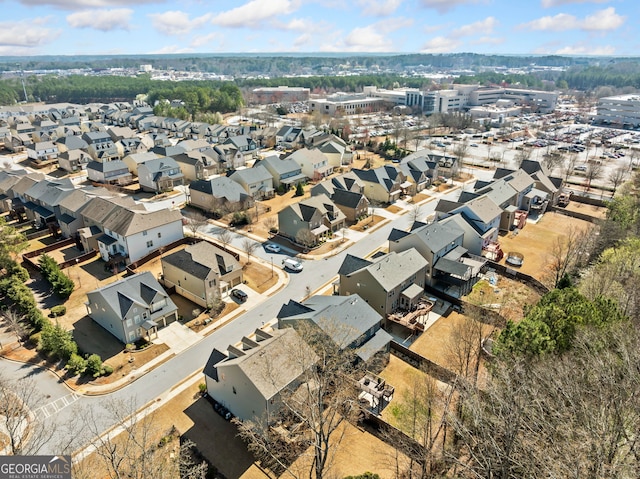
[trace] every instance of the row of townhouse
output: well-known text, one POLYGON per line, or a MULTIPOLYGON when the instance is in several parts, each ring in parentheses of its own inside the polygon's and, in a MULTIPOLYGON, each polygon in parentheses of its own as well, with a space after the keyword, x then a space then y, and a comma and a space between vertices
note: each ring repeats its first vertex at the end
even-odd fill
POLYGON ((52 224, 65 237, 78 239, 78 245, 86 251, 97 250, 106 262, 115 257, 126 263, 135 262, 146 255, 183 237, 182 220, 180 212, 176 210, 162 211, 148 211, 129 197, 115 196, 106 189, 93 187, 77 187, 68 179, 49 179, 38 173, 28 173, 22 170, 1 170, 0 175, 0 206, 3 210, 30 221, 42 229, 52 224))

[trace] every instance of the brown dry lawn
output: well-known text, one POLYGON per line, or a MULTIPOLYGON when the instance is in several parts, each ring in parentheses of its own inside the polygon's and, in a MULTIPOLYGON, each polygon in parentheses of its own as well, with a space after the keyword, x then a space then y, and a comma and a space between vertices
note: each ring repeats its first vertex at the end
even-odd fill
POLYGON ((364 218, 354 225, 350 226, 350 230, 351 229, 362 232, 374 227, 385 220, 385 217, 377 215, 372 215, 364 218))
POLYGON ((506 256, 499 262, 504 265, 506 257, 509 252, 518 252, 524 254, 524 261, 519 270, 539 280, 544 280, 548 270, 547 266, 551 258, 549 254, 555 242, 562 239, 570 229, 584 230, 592 225, 588 222, 548 211, 537 224, 527 223, 524 228, 515 235, 511 232, 499 239, 500 245, 506 256))
POLYGON ((569 211, 573 211, 591 216, 595 218, 601 219, 605 219, 608 209, 605 207, 601 207, 575 202, 577 201, 572 201, 564 208, 569 211))
POLYGON ((524 284, 510 278, 502 276, 498 276, 498 283, 494 286, 490 285, 487 281, 483 280, 479 281, 474 287, 472 291, 465 299, 471 303, 485 306, 493 309, 499 311, 501 315, 508 319, 515 321, 521 319, 524 313, 523 308, 527 305, 535 304, 540 299, 540 295, 524 284))

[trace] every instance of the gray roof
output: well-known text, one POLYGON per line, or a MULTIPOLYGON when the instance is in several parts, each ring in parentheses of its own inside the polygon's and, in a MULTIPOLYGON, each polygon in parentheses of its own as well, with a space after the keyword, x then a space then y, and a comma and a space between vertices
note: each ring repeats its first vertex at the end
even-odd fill
POLYGON ((367 361, 373 357, 378 352, 382 350, 387 350, 388 346, 393 339, 393 337, 383 329, 379 329, 372 337, 359 348, 356 351, 357 356, 363 361, 367 361))
POLYGON ((157 312, 152 314, 151 318, 165 316, 170 312, 178 309, 166 292, 149 271, 144 272, 138 273, 102 287, 88 293, 88 299, 91 303, 91 295, 97 295, 102 296, 104 302, 112 307, 114 312, 122 319, 126 316, 130 309, 134 305, 138 305, 146 308, 150 307, 152 302, 156 302, 160 299, 166 299, 168 305, 157 312))
POLYGON ((485 194, 491 198, 499 207, 506 202, 509 202, 517 193, 515 189, 505 182, 504 178, 494 182, 490 185, 482 189, 475 192, 480 195, 485 194))
MULTIPOLYGON (((306 310, 294 315, 291 314, 291 308, 282 308, 276 317, 280 320, 293 320, 304 319, 311 320, 328 334, 341 349, 347 347, 372 328, 378 328, 382 320, 382 316, 378 313, 365 301, 356 294, 348 296, 331 296, 317 295, 310 298, 302 303, 306 310)), ((290 299, 290 303, 295 302, 290 299)))
POLYGON ((70 136, 65 136, 57 139, 56 143, 62 144, 66 146, 68 150, 78 150, 86 148, 88 145, 86 141, 81 137, 77 135, 72 135, 70 136))
POLYGON ((334 203, 338 206, 342 206, 348 208, 356 208, 363 198, 367 201, 363 194, 345 190, 336 189, 333 194, 331 198, 334 203))
POLYGON ((107 217, 103 222, 103 227, 125 237, 129 236, 175 222, 182 222, 182 217, 180 211, 176 210, 159 210, 153 211, 135 210, 122 207, 116 207, 107 217))
POLYGON ((281 159, 277 156, 273 155, 275 156, 270 156, 259 161, 253 166, 256 167, 260 165, 264 166, 268 170, 273 173, 274 172, 280 176, 286 174, 294 172, 299 172, 301 169, 300 165, 292 159, 281 159))
POLYGON ((269 338, 258 342, 258 346, 244 351, 237 357, 230 356, 216 364, 217 368, 237 366, 265 399, 270 399, 295 381, 310 367, 317 361, 317 355, 293 328, 286 328, 269 333, 269 338), (300 357, 305 361, 299 361, 300 357))
POLYGON ((113 161, 100 162, 92 161, 87 164, 87 169, 103 172, 103 173, 121 170, 126 170, 127 174, 129 171, 127 165, 121 160, 111 160, 113 161))
POLYGON ((435 252, 441 251, 441 250, 464 234, 464 231, 457 225, 453 223, 449 223, 445 224, 437 222, 418 228, 411 233, 418 238, 425 244, 430 251, 435 252))
POLYGON ((235 181, 240 180, 247 184, 251 184, 258 183, 264 181, 273 180, 271 173, 263 166, 258 165, 258 166, 254 168, 249 168, 236 170, 228 177, 235 181))
POLYGON ((247 197, 247 192, 236 182, 226 177, 217 177, 210 180, 196 180, 189 185, 190 189, 212 195, 217 198, 223 198, 232 203, 235 203, 241 201, 247 197))
POLYGON ((352 171, 360 180, 372 183, 377 183, 383 186, 386 191, 391 191, 393 188, 400 180, 399 176, 400 172, 395 168, 386 164, 385 166, 369 170, 353 169, 352 171))
POLYGON ((240 268, 240 263, 233 256, 214 245, 206 241, 201 241, 169 255, 163 257, 161 262, 169 264, 183 271, 187 272, 200 279, 205 279, 212 270, 222 276, 228 273, 230 266, 234 271, 240 268))
POLYGON ((468 202, 462 206, 462 209, 467 208, 474 213, 474 215, 480 219, 483 223, 488 224, 502 214, 501 208, 488 196, 482 196, 468 202))
MULTIPOLYGON (((348 269, 341 267, 342 275, 349 276, 363 270, 367 270, 372 277, 377 281, 384 290, 389 291, 395 288, 421 269, 426 267, 428 263, 416 249, 411 248, 401 252, 391 252, 375 260, 376 261, 360 268, 347 273, 348 269)), ((355 260, 349 260, 355 265, 355 260)))

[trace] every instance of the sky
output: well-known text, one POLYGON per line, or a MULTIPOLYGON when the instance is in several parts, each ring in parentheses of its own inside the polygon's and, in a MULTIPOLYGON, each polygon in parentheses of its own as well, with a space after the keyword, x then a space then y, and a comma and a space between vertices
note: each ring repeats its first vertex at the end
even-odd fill
POLYGON ((186 53, 281 53, 288 52, 443 53, 470 52, 486 54, 542 54, 639 56, 640 38, 635 31, 639 24, 640 4, 639 0, 248 0, 183 0, 179 2, 156 0, 0 0, 4 14, 0 20, 0 55, 96 55, 186 53))

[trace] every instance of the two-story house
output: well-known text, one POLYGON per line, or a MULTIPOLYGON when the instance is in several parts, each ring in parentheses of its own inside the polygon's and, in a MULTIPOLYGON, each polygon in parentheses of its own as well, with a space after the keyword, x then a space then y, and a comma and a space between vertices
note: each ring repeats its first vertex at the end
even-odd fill
POLYGON ((157 193, 172 191, 176 186, 180 186, 184 184, 184 177, 176 161, 170 157, 164 157, 146 161, 138 166, 138 178, 141 190, 157 193))
POLYGON ((403 173, 391 165, 386 165, 373 169, 366 170, 360 169, 353 169, 350 173, 356 175, 364 185, 364 194, 371 202, 384 203, 392 203, 398 199, 402 193, 402 185, 406 179, 403 173))
POLYGON ((319 357, 292 327, 280 330, 268 331, 257 329, 253 335, 243 337, 240 345, 230 345, 225 352, 214 349, 204 368, 205 381, 208 394, 241 420, 259 422, 267 426, 278 417, 282 406, 282 395, 292 393, 308 379, 306 374, 316 363, 319 357))
POLYGON ((254 206, 254 199, 245 190, 240 184, 226 177, 217 177, 209 180, 199 180, 191 182, 189 186, 189 196, 191 204, 207 212, 213 213, 217 215, 223 215, 230 212, 245 210, 254 206))
POLYGON ((211 307, 215 300, 243 281, 243 272, 240 262, 235 256, 215 245, 206 241, 200 241, 181 250, 162 257, 162 276, 163 284, 168 287, 175 287, 175 291, 182 296, 203 307, 211 307))
POLYGON ((281 159, 277 156, 273 155, 255 162, 254 167, 261 165, 265 167, 273 177, 273 186, 277 189, 282 187, 285 191, 294 187, 299 183, 303 183, 308 179, 302 172, 300 165, 290 158, 285 159, 281 159))
POLYGON ((149 271, 145 271, 122 279, 87 293, 86 309, 90 318, 97 323, 123 343, 132 343, 142 338, 149 340, 156 334, 159 327, 164 327, 177 319, 177 307, 166 292, 149 271))
POLYGON ((294 161, 300 166, 302 174, 315 181, 319 181, 333 173, 334 167, 330 165, 327 156, 317 149, 302 148, 294 152, 286 158, 294 161))
POLYGON ((399 309, 410 310, 419 300, 423 296, 424 290, 427 262, 417 250, 411 248, 398 252, 393 251, 372 261, 367 260, 347 254, 338 272, 340 278, 339 292, 342 297, 357 294, 362 298, 376 311, 385 317, 399 309))
POLYGON ((109 213, 100 225, 103 233, 97 240, 98 249, 102 259, 106 262, 117 255, 127 263, 133 263, 152 252, 170 244, 184 237, 181 213, 177 210, 163 210, 149 211, 122 207, 118 206, 109 213))
POLYGON ((345 227, 346 218, 344 214, 326 195, 321 194, 288 206, 278 213, 278 228, 281 235, 310 246, 314 245, 323 238, 345 227), (301 231, 311 233, 313 242, 310 236, 302 241, 301 231))
POLYGON ((456 296, 468 294, 475 283, 486 262, 484 258, 474 255, 470 255, 463 245, 464 239, 464 230, 454 222, 438 222, 427 224, 415 222, 409 232, 393 228, 389 236, 389 252, 397 252, 416 251, 428 262, 425 268, 426 282, 429 286, 442 289, 449 294, 456 296))
POLYGON ((103 162, 95 161, 90 161, 86 166, 87 178, 91 181, 97 183, 115 185, 127 185, 133 182, 133 177, 126 165, 122 160, 112 160, 103 162))
POLYGON ((233 171, 227 176, 232 180, 240 184, 247 193, 254 199, 266 199, 274 196, 273 177, 265 167, 259 165, 254 168, 246 168, 233 171))
POLYGON ((383 318, 373 307, 356 294, 348 296, 332 296, 316 295, 309 298, 301 303, 291 300, 281 308, 277 316, 279 329, 290 327, 298 328, 301 324, 313 325, 321 330, 342 350, 352 349, 359 360, 369 363, 368 369, 378 370, 387 365, 392 337, 385 331, 381 329, 383 318))

